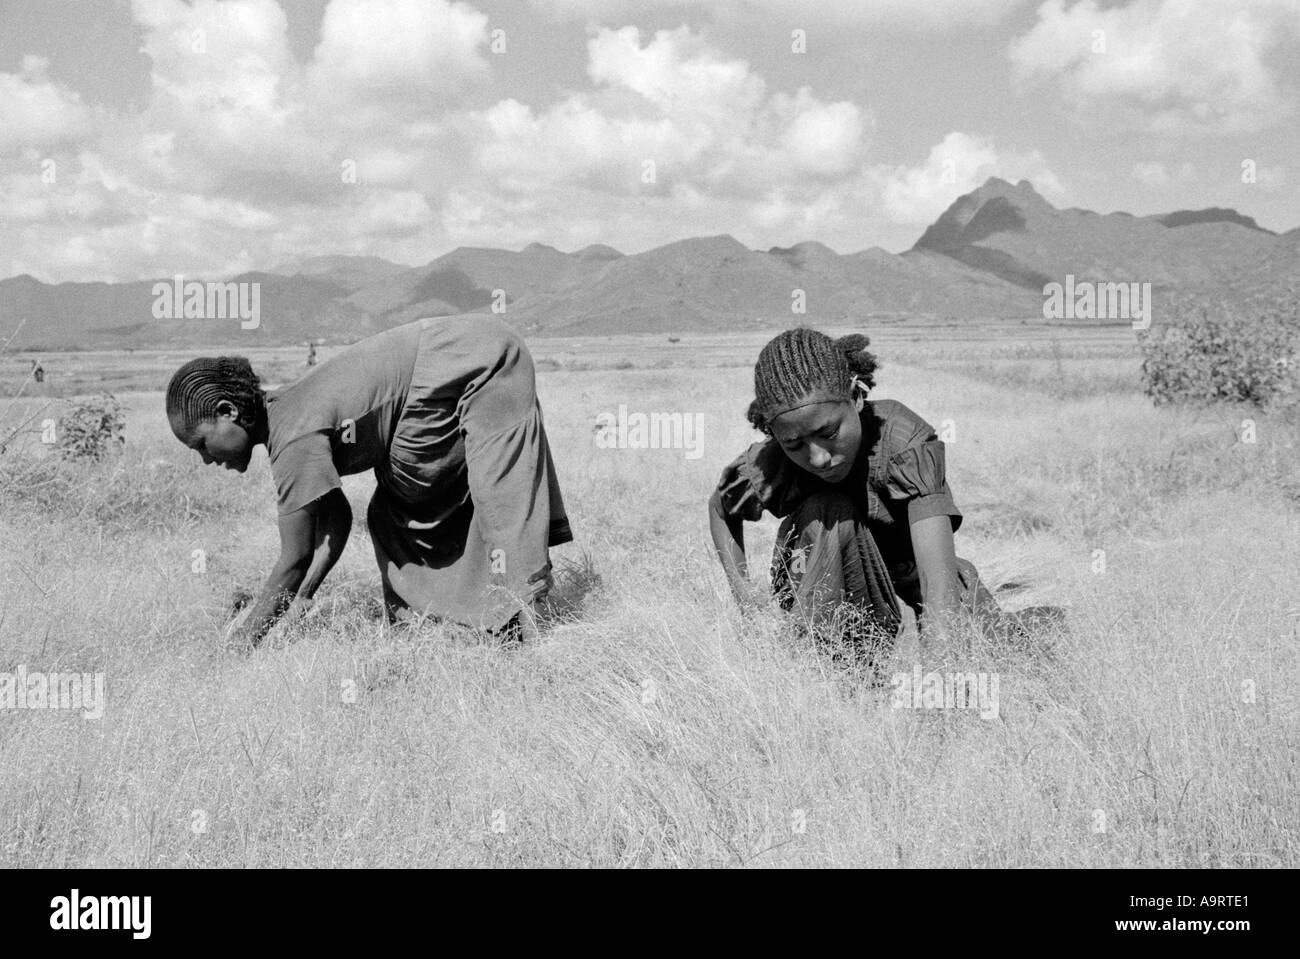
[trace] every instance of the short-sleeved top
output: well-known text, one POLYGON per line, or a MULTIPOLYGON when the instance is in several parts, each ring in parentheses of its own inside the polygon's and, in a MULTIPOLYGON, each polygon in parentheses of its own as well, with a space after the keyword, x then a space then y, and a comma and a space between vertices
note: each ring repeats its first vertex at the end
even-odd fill
POLYGON ((408 396, 422 328, 419 322, 402 325, 359 341, 339 355, 318 366, 300 380, 267 395, 269 463, 278 494, 278 514, 283 515, 296 511, 342 485, 340 477, 375 468, 386 462, 394 431, 408 396))
POLYGON ((861 415, 862 443, 854 468, 846 479, 831 485, 796 465, 773 438, 755 443, 725 468, 717 487, 724 514, 756 522, 765 510, 778 517, 787 517, 808 497, 820 491, 834 490, 845 493, 858 503, 885 561, 896 567, 915 562, 910 537, 910 525, 931 516, 948 515, 956 532, 962 519, 946 480, 945 446, 929 423, 894 399, 865 402, 861 415))

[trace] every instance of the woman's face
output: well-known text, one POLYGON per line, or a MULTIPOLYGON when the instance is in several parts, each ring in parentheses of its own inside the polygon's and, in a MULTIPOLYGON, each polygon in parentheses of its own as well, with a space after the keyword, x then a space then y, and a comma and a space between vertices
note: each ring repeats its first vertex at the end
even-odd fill
POLYGON ((827 399, 821 400, 815 395, 803 399, 809 405, 801 405, 774 418, 770 425, 772 434, 786 454, 795 464, 828 483, 837 483, 847 478, 855 463, 862 439, 860 415, 862 400, 827 399))
POLYGON ((174 434, 182 443, 199 453, 205 465, 218 464, 241 473, 246 471, 250 462, 254 445, 248 432, 238 423, 239 409, 227 400, 219 404, 217 419, 188 424, 181 417, 171 418, 170 424, 174 434))

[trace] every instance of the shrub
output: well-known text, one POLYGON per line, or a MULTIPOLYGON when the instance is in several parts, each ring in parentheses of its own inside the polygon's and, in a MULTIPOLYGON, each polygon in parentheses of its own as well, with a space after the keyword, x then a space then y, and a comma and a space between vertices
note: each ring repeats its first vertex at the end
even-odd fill
POLYGON ((1156 403, 1243 402, 1260 407, 1289 404, 1300 397, 1300 366, 1298 360, 1297 300, 1293 294, 1236 304, 1206 300, 1177 300, 1167 308, 1168 318, 1138 335, 1144 358, 1141 372, 1143 389, 1156 403))
POLYGON ((123 433, 125 419, 121 405, 111 394, 103 394, 76 404, 59 418, 56 428, 56 450, 64 459, 87 460, 99 460, 125 442, 123 433))

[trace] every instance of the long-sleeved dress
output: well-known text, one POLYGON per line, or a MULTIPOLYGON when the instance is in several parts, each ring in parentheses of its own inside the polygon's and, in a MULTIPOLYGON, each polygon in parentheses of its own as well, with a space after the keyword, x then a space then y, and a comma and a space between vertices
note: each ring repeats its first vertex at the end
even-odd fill
POLYGON ((293 384, 268 394, 268 452, 281 515, 293 512, 342 485, 339 477, 373 469, 378 484, 366 514, 390 618, 405 609, 481 629, 503 628, 538 591, 550 570, 548 548, 572 539, 537 399, 532 358, 520 336, 491 317, 421 319, 361 340, 293 384))

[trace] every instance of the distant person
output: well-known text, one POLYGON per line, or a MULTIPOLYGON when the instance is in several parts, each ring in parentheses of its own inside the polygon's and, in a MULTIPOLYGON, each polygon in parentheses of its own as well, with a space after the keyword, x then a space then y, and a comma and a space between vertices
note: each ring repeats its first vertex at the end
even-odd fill
POLYGON ((315 343, 310 343, 306 361, 306 366, 315 366, 317 363, 317 353, 315 343))
POLYGON ((42 364, 34 358, 31 362, 31 369, 30 374, 36 383, 44 383, 45 372, 42 364))
POLYGON ((868 400, 877 364, 864 335, 834 339, 811 329, 793 329, 776 336, 762 349, 754 372, 755 397, 748 410, 749 423, 768 435, 727 466, 710 500, 710 531, 732 591, 744 606, 760 601, 747 578, 742 522, 759 520, 765 511, 782 519, 772 562, 773 589, 783 610, 795 610, 823 639, 846 642, 853 658, 876 667, 901 626, 899 597, 916 612, 925 636, 944 635, 962 616, 1017 634, 1035 621, 1060 622, 1061 611, 1042 607, 1021 619, 1003 614, 971 563, 956 556, 953 535, 963 521, 947 483, 944 445, 930 425, 897 400, 868 400))
POLYGON ((278 495, 280 556, 242 626, 234 628, 231 643, 257 645, 295 598, 309 601, 344 549, 353 517, 339 477, 373 469, 378 485, 366 511, 390 622, 417 613, 512 637, 520 632, 520 613, 544 597, 552 584, 548 548, 572 540, 535 389, 533 359, 519 335, 495 319, 428 318, 360 340, 323 364, 320 372, 267 394, 244 357, 199 358, 181 366, 170 382, 165 406, 174 435, 209 463, 244 473, 256 445, 265 445, 278 495))

